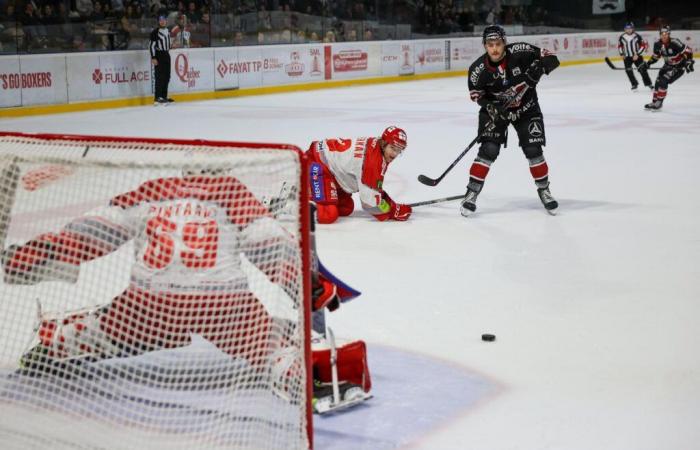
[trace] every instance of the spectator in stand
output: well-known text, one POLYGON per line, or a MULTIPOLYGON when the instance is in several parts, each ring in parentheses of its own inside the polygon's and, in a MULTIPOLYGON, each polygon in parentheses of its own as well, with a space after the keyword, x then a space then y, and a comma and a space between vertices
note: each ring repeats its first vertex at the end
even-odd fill
POLYGON ((352 42, 357 41, 357 33, 356 29, 352 28, 351 28, 347 34, 346 40, 352 42))
POLYGON ((47 41, 46 30, 44 26, 41 22, 32 2, 26 2, 23 13, 20 15, 19 20, 23 27, 23 31, 25 36, 26 50, 29 51, 34 48, 47 48, 47 41))
POLYGON ((320 41, 318 34, 314 31, 310 34, 309 38, 309 42, 312 43, 319 43, 320 41))
POLYGON ((363 39, 365 41, 370 41, 374 40, 374 36, 371 28, 367 27, 364 32, 363 39))
POLYGON ((192 31, 189 24, 187 14, 182 14, 178 16, 176 24, 172 29, 170 33, 172 40, 172 48, 189 48, 191 44, 191 35, 192 31))
POLYGON ((244 42, 244 38, 243 33, 239 30, 234 33, 233 44, 235 46, 241 46, 245 45, 244 42))
POLYGON ((328 30, 325 35, 324 39, 323 40, 324 43, 331 43, 336 42, 335 34, 332 30, 328 30))
POLYGON ((190 1, 188 4, 187 13, 187 17, 190 23, 194 25, 198 24, 201 19, 201 14, 197 7, 196 1, 190 1))
POLYGON ((94 7, 92 1, 93 0, 75 0, 76 9, 81 19, 86 20, 92 15, 94 7))
POLYGON ((1 44, 4 40, 6 44, 3 50, 11 52, 24 47, 24 32, 18 21, 18 17, 13 3, 9 3, 5 6, 4 15, 0 24, 0 42, 1 44))
POLYGON ((208 11, 204 10, 202 14, 201 18, 199 22, 193 26, 193 30, 191 40, 191 47, 206 47, 210 46, 212 29, 211 28, 210 15, 208 11))

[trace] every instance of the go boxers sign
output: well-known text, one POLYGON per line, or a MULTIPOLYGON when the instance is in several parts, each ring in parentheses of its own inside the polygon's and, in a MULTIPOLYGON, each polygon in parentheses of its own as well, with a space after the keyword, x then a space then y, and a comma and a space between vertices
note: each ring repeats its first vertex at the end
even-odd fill
POLYGON ((12 89, 29 89, 41 87, 51 87, 52 81, 51 76, 51 72, 37 72, 33 73, 10 73, 0 74, 0 86, 3 90, 12 89))
POLYGON ((30 55, 20 57, 16 56, 0 57, 0 107, 54 103, 62 103, 67 102, 66 69, 65 57, 61 55, 30 55))

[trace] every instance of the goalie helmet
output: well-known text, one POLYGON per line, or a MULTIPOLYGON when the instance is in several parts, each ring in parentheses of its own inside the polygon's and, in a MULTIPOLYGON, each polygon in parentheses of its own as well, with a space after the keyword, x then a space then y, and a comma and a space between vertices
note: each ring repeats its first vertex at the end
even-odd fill
POLYGON ((485 44, 488 40, 492 40, 501 39, 505 45, 506 43, 506 35, 505 30, 501 27, 497 25, 490 25, 484 28, 482 39, 482 43, 485 44))
POLYGON ((395 126, 388 126, 384 131, 381 138, 386 144, 391 144, 396 150, 402 151, 406 148, 407 144, 407 136, 404 130, 395 126))

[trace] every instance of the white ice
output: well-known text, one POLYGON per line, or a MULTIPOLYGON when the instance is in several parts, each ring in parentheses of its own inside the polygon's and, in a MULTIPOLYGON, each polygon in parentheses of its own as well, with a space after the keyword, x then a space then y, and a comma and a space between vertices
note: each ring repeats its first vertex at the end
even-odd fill
MULTIPOLYGON (((550 218, 541 206, 514 132, 490 173, 474 218, 460 217, 457 202, 417 208, 408 223, 378 223, 361 211, 332 225, 320 227, 317 245, 325 264, 349 284, 363 291, 363 296, 328 318, 338 334, 434 356, 482 374, 501 386, 501 392, 410 445, 420 449, 597 449, 626 450, 697 449, 700 443, 700 203, 696 197, 700 192, 700 76, 691 73, 670 86, 662 113, 649 113, 642 106, 652 99, 649 91, 630 92, 624 72, 613 72, 602 64, 564 67, 542 80, 539 90, 545 120, 552 192, 561 204, 558 216, 550 218), (498 335, 494 344, 479 340, 484 331, 498 335)), ((475 150, 436 188, 425 187, 415 180, 419 173, 437 177, 475 135, 477 107, 468 98, 465 77, 171 105, 166 108, 145 107, 0 121, 0 130, 284 142, 306 147, 313 138, 376 135, 389 124, 406 128, 410 144, 404 155, 391 166, 384 186, 397 201, 411 202, 463 193, 475 150)))

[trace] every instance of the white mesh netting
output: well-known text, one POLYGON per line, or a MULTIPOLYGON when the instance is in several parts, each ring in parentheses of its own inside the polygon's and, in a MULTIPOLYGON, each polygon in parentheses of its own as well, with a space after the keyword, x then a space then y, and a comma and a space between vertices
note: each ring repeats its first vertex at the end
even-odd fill
POLYGON ((0 284, 0 442, 12 448, 308 448, 304 297, 300 208, 301 163, 297 151, 190 142, 173 144, 151 142, 0 136, 0 241, 2 245, 2 280, 0 284))

